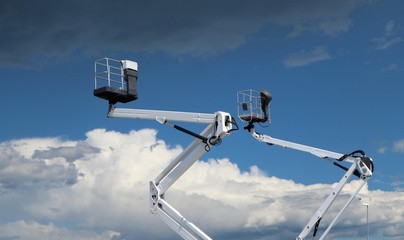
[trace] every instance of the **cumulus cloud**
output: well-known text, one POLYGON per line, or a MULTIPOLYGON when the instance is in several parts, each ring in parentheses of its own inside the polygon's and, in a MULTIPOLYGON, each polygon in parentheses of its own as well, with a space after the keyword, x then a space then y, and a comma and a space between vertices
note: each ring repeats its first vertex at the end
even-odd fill
MULTIPOLYGON (((158 138, 156 130, 146 129, 124 133, 96 129, 87 133, 84 141, 64 141, 58 138, 48 139, 21 139, 1 143, 0 153, 1 159, 1 186, 10 181, 10 177, 17 175, 13 180, 13 186, 19 186, 30 183, 30 191, 10 187, 0 195, 0 204, 3 208, 0 226, 0 239, 101 239, 121 240, 126 239, 178 239, 178 236, 155 216, 149 213, 148 181, 152 180, 184 149, 180 146, 170 146, 158 138), (71 162, 70 154, 66 154, 65 149, 74 153, 83 150, 83 154, 74 154, 75 160, 71 162), (68 185, 69 172, 77 178, 68 185)), ((215 239, 286 239, 295 238, 334 186, 327 184, 302 185, 293 181, 265 175, 257 166, 252 165, 248 171, 243 172, 229 159, 211 159, 198 160, 183 177, 166 192, 166 199, 186 217, 215 239)), ((386 237, 403 237, 404 194, 400 192, 371 191, 364 187, 362 194, 371 206, 372 212, 369 219, 373 233, 386 237)), ((330 235, 353 237, 363 234, 365 230, 366 212, 360 202, 355 200, 330 235)), ((349 196, 348 192, 357 185, 359 181, 353 180, 320 224, 320 231, 331 221, 330 216, 335 215, 349 196)))
POLYGON ((369 1, 365 0, 318 1, 320 0, 301 1, 295 0, 286 2, 281 0, 257 1, 253 3, 242 1, 200 1, 192 2, 180 0, 170 1, 131 1, 127 0, 116 2, 103 0, 91 1, 83 1, 75 0, 60 2, 42 0, 33 2, 27 1, 4 0, 0 2, 0 49, 2 53, 0 57, 0 66, 33 63, 32 59, 39 61, 44 59, 65 57, 75 51, 81 51, 92 54, 98 53, 106 50, 123 51, 161 51, 176 55, 183 54, 189 54, 198 56, 214 54, 236 48, 246 43, 249 35, 259 32, 263 27, 275 25, 291 29, 291 35, 296 36, 306 31, 313 31, 333 36, 343 33, 349 30, 352 24, 349 15, 352 11, 369 1))
POLYGON ((38 187, 40 186, 45 187, 58 187, 63 184, 75 182, 77 177, 77 171, 74 165, 69 165, 66 167, 61 164, 48 164, 43 161, 37 161, 23 157, 15 148, 14 150, 10 144, 0 144, 0 151, 1 152, 0 159, 0 192, 7 191, 11 191, 14 189, 38 187))
POLYGON ((324 46, 321 46, 317 47, 313 48, 315 49, 309 51, 303 50, 297 53, 292 54, 286 59, 283 62, 286 67, 293 67, 302 66, 310 64, 321 61, 327 60, 331 58, 330 54, 328 52, 327 48, 324 46))
POLYGON ((116 233, 112 231, 107 231, 100 234, 93 231, 70 231, 64 228, 59 228, 52 223, 48 224, 41 224, 37 222, 33 221, 24 221, 20 220, 22 221, 18 221, 0 225, 0 239, 4 240, 29 239, 61 239, 82 240, 86 240, 90 239, 95 240, 110 240, 119 237, 119 233, 116 233))
POLYGON ((49 159, 60 157, 64 158, 67 162, 74 162, 74 161, 83 157, 87 154, 96 153, 100 150, 98 149, 93 147, 84 142, 79 142, 74 146, 70 146, 50 147, 49 149, 43 150, 35 150, 35 151, 32 157, 34 158, 49 159))

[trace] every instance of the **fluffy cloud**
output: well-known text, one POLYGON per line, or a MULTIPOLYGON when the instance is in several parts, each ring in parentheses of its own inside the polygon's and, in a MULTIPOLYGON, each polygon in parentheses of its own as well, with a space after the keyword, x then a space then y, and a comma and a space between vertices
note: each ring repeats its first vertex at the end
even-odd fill
POLYGON ((98 152, 98 149, 91 146, 84 142, 79 142, 74 146, 70 146, 52 147, 48 149, 44 150, 35 150, 35 151, 32 157, 35 158, 46 159, 50 159, 60 157, 64 158, 67 162, 74 162, 74 161, 83 157, 87 154, 95 153, 98 152))
MULTIPOLYGON (((178 236, 155 216, 149 213, 148 182, 158 175, 162 169, 183 150, 181 146, 170 146, 157 138, 157 132, 151 128, 125 133, 96 129, 86 133, 86 139, 82 141, 64 141, 58 138, 42 139, 22 139, 1 143, 0 153, 1 159, 0 182, 2 189, 7 189, 0 196, 0 204, 3 208, 0 226, 0 239, 101 239, 178 239, 178 236), (75 181, 69 181, 74 175, 75 181)), ((281 179, 264 175, 257 166, 251 166, 249 171, 243 172, 229 159, 207 159, 197 162, 166 194, 166 199, 186 217, 215 239, 283 239, 296 237, 302 228, 319 206, 333 186, 326 184, 303 185, 290 180, 281 179)), ((370 191, 366 188, 361 191, 371 209, 370 222, 373 235, 388 238, 403 237, 404 193, 398 192, 370 191)), ((366 211, 360 202, 355 200, 332 232, 332 236, 356 237, 365 234, 366 211)), ((320 227, 325 227, 350 195, 348 193, 359 183, 355 180, 348 185, 346 190, 324 218, 320 227)))
POLYGON ((28 188, 41 186, 48 187, 52 186, 57 187, 66 183, 70 183, 75 182, 76 176, 76 170, 74 165, 69 165, 67 168, 60 164, 47 164, 43 161, 37 161, 23 157, 18 151, 7 144, 2 144, 0 147, 1 156, 0 157, 0 192, 14 190, 12 189, 28 188))
POLYGON ((116 233, 112 231, 107 231, 100 234, 93 231, 70 231, 64 228, 59 228, 52 224, 41 224, 37 222, 33 221, 18 221, 9 223, 0 225, 0 239, 5 239, 9 240, 18 239, 61 239, 82 240, 86 240, 90 239, 97 240, 110 240, 119 237, 119 233, 116 233))
POLYGON ((73 51, 82 50, 88 53, 99 52, 106 49, 130 51, 162 51, 174 54, 208 55, 236 48, 246 43, 249 35, 256 33, 266 26, 275 25, 291 29, 290 35, 296 36, 305 31, 319 32, 331 36, 348 31, 351 25, 349 14, 368 0, 342 0, 337 2, 330 0, 325 1, 313 0, 303 2, 296 0, 286 2, 279 0, 247 2, 243 1, 218 1, 214 2, 204 1, 191 2, 179 0, 173 1, 124 1, 114 2, 102 0, 92 1, 83 1, 75 0, 60 2, 42 0, 33 2, 27 1, 4 0, 0 2, 0 49, 2 53, 0 57, 0 65, 8 65, 23 64, 35 57, 36 62, 52 57, 66 56, 73 51))

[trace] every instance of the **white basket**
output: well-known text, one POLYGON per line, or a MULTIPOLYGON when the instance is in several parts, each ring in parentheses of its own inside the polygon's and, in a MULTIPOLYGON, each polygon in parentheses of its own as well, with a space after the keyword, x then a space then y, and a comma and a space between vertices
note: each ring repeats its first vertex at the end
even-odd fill
POLYGON ((267 110, 266 110, 261 101, 262 97, 261 96, 261 92, 255 90, 250 89, 246 90, 238 91, 237 95, 238 115, 239 119, 245 122, 257 122, 259 123, 270 122, 269 105, 267 110), (266 116, 264 109, 268 112, 266 116))
POLYGON ((106 86, 115 88, 123 90, 126 86, 126 83, 123 78, 123 71, 121 62, 122 61, 109 58, 104 58, 97 60, 95 63, 95 79, 94 85, 95 83, 95 89, 106 86))

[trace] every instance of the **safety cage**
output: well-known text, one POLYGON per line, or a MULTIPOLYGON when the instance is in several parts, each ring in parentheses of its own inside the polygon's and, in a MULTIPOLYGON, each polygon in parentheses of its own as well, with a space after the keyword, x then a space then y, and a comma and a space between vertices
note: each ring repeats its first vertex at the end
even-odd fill
POLYGON ((117 60, 109 58, 103 58, 96 61, 95 62, 94 89, 94 95, 103 99, 109 100, 110 104, 114 104, 118 102, 126 103, 138 99, 136 88, 137 74, 137 69, 138 67, 136 62, 125 60, 117 60))
POLYGON ((259 91, 249 89, 247 90, 242 90, 237 93, 238 116, 242 121, 252 123, 256 122, 261 123, 267 122, 270 123, 270 117, 269 104, 272 98, 272 96, 269 92, 265 90, 259 91))

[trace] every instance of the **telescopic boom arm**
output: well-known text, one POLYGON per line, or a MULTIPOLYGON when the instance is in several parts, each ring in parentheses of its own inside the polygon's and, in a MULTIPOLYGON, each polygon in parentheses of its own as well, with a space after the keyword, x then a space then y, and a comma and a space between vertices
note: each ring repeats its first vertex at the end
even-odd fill
POLYGON ((120 61, 106 58, 96 61, 95 86, 94 95, 109 101, 108 117, 113 118, 123 118, 155 120, 162 124, 170 126, 195 138, 192 143, 171 162, 154 180, 149 182, 150 190, 150 211, 157 216, 185 240, 210 240, 212 239, 191 222, 184 217, 172 206, 165 200, 164 195, 169 188, 201 157, 215 145, 219 145, 224 137, 230 135, 231 131, 239 129, 236 122, 229 113, 219 111, 212 114, 187 112, 136 109, 116 108, 115 104, 119 102, 124 103, 138 99, 136 88, 137 74, 137 63, 128 60, 120 61), (172 123, 172 121, 207 124, 207 127, 199 134, 172 123), (107 81, 107 86, 97 87, 97 81, 107 81), (237 127, 233 130, 233 126, 237 127))
POLYGON ((297 150, 310 153, 318 157, 325 159, 331 159, 335 165, 347 171, 346 172, 337 185, 329 195, 306 225, 305 227, 296 239, 301 240, 305 239, 308 234, 314 229, 313 236, 315 236, 319 225, 322 218, 332 204, 352 175, 359 177, 360 182, 344 206, 333 220, 326 230, 319 239, 324 239, 325 237, 339 218, 372 175, 373 167, 372 159, 368 157, 361 151, 354 152, 346 155, 325 150, 282 140, 255 132, 254 128, 251 126, 248 130, 256 140, 272 145, 277 145, 283 147, 297 150), (351 167, 347 168, 337 162, 342 162, 342 161, 351 163, 351 167), (361 152, 362 156, 356 156, 354 155, 361 152))
POLYGON ((267 91, 261 91, 258 96, 253 90, 246 90, 238 92, 239 118, 243 121, 248 122, 248 126, 245 127, 256 140, 263 142, 269 145, 275 145, 309 153, 321 158, 330 160, 336 166, 346 171, 341 179, 303 229, 296 239, 299 240, 304 240, 312 230, 315 237, 322 218, 332 204, 352 175, 357 176, 360 180, 359 184, 343 207, 332 221, 320 238, 324 239, 338 219, 373 174, 373 160, 366 156, 364 152, 360 150, 347 154, 342 154, 317 148, 296 143, 275 138, 263 134, 257 133, 254 129, 254 124, 257 123, 261 124, 270 121, 269 116, 269 104, 272 99, 272 95, 267 91), (350 167, 345 167, 340 163, 345 162, 351 163, 350 167))
POLYGON ((165 192, 201 157, 213 146, 221 142, 222 138, 228 136, 232 130, 232 125, 235 123, 229 114, 224 112, 217 112, 213 114, 192 113, 167 111, 131 109, 125 109, 112 107, 108 113, 108 117, 143 119, 155 120, 159 122, 173 127, 176 129, 195 137, 195 140, 166 168, 159 174, 154 181, 150 181, 150 211, 157 216, 183 238, 187 240, 196 239, 210 240, 212 239, 191 222, 184 217, 172 206, 164 199, 165 192), (204 123, 209 125, 199 135, 172 123, 169 121, 176 121, 194 123, 204 123))

